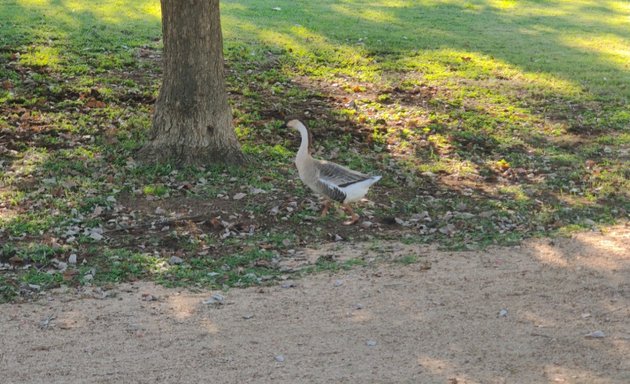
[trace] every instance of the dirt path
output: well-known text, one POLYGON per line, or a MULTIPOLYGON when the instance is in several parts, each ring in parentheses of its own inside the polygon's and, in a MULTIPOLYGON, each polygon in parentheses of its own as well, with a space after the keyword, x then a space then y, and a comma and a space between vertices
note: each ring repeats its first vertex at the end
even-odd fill
POLYGON ((494 248, 484 252, 439 252, 432 248, 389 243, 377 248, 364 245, 333 245, 324 250, 303 252, 307 262, 323 254, 393 259, 416 254, 420 262, 409 264, 379 262, 334 274, 325 273, 264 288, 234 289, 224 293, 224 305, 202 303, 214 293, 167 289, 147 283, 117 286, 108 291, 54 292, 37 303, 0 306, 0 370, 3 383, 473 383, 630 383, 630 232, 627 227, 616 227, 604 235, 597 233, 579 234, 570 239, 531 241, 519 247, 494 248), (584 336, 597 331, 603 332, 603 338, 584 336))

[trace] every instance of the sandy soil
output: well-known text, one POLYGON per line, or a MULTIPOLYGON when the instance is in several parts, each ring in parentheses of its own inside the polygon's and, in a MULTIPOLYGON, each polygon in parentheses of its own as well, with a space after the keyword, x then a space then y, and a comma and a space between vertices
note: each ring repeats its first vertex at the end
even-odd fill
POLYGON ((308 263, 325 254, 339 258, 363 256, 370 265, 333 274, 324 273, 263 288, 234 289, 224 292, 224 304, 204 304, 216 292, 167 289, 148 283, 117 286, 105 291, 98 289, 49 293, 37 303, 0 305, 0 370, 2 383, 454 383, 630 383, 630 231, 622 225, 605 234, 587 233, 564 239, 530 241, 519 247, 493 248, 483 252, 439 252, 433 248, 386 243, 379 246, 335 244, 318 251, 305 250, 286 264, 308 263), (406 265, 394 260, 415 254, 419 262, 406 265))

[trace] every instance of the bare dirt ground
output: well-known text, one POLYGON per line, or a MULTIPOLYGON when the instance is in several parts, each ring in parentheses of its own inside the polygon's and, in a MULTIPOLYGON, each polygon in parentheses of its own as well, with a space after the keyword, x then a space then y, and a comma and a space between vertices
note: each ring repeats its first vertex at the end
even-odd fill
POLYGON ((494 248, 481 252, 441 252, 431 247, 405 245, 397 243, 331 245, 319 250, 305 250, 286 264, 309 263, 321 256, 362 257, 368 265, 334 273, 322 273, 264 288, 233 289, 223 293, 224 304, 203 303, 217 292, 168 289, 149 283, 126 284, 113 287, 49 292, 36 303, 0 305, 0 370, 3 383, 457 383, 630 383, 630 230, 620 225, 603 233, 581 233, 570 238, 531 240, 518 247, 494 248), (394 261, 415 258, 417 262, 405 264, 394 261))

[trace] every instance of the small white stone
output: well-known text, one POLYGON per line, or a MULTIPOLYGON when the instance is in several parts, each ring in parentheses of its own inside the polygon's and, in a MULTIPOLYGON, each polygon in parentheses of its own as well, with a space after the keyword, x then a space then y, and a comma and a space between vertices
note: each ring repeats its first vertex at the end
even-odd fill
POLYGON ((218 293, 214 293, 209 299, 202 301, 203 304, 214 304, 221 305, 224 303, 225 299, 226 298, 222 295, 218 293))
POLYGON ((605 333, 603 331, 599 330, 597 330, 585 335, 586 338, 603 338, 605 337, 605 333))
POLYGON ((185 261, 181 258, 176 256, 172 256, 169 260, 169 264, 174 265, 178 265, 183 263, 185 261))
POLYGON ((240 200, 247 196, 247 194, 242 192, 240 192, 236 194, 233 196, 234 201, 235 200, 240 200))
POLYGON ((99 241, 103 239, 103 235, 98 231, 93 231, 95 230, 91 231, 90 232, 89 237, 96 241, 99 241))

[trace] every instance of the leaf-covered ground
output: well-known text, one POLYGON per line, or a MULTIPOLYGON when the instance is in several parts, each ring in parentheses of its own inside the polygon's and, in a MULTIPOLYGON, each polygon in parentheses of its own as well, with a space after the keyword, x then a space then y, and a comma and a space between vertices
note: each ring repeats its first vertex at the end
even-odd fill
MULTIPOLYGON (((490 1, 451 2, 379 1, 367 5, 349 1, 300 4, 292 1, 223 1, 222 10, 229 91, 239 138, 252 163, 244 168, 175 169, 168 165, 142 165, 133 159, 150 125, 152 106, 159 88, 161 50, 159 4, 153 1, 58 2, 0 0, 0 299, 6 300, 61 284, 73 285, 150 278, 170 284, 243 285, 263 283, 287 272, 279 262, 301 247, 332 241, 378 241, 385 238, 401 238, 408 242, 438 243, 447 248, 474 249, 495 243, 510 244, 530 236, 550 235, 627 220, 629 208, 630 90, 630 10, 624 1, 540 2, 490 1), (300 138, 281 127, 285 119, 300 117, 313 131, 318 156, 384 176, 357 208, 363 218, 357 226, 345 227, 341 211, 320 219, 321 203, 300 183, 292 162, 300 138)), ((337 268, 363 261, 321 260, 317 268, 337 268)))

